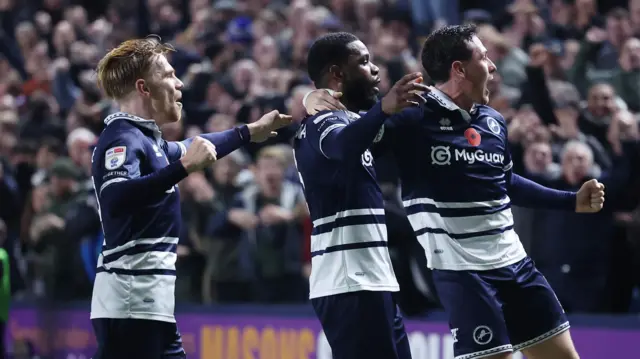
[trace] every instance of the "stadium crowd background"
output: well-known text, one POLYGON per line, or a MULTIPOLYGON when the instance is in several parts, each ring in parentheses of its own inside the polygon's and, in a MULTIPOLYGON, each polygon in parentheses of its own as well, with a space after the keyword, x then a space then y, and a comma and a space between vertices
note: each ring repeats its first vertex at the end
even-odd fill
MULTIPOLYGON (((342 30, 355 33, 367 44, 381 70, 383 91, 409 71, 421 70, 419 51, 423 37, 435 27, 465 22, 477 22, 480 35, 499 71, 491 82, 491 103, 507 120, 516 172, 558 189, 577 189, 586 178, 599 178, 607 187, 607 202, 602 213, 591 215, 514 208, 517 230, 528 251, 554 287, 567 312, 628 312, 640 309, 635 288, 640 282, 640 187, 638 135, 640 99, 640 0, 601 1, 589 0, 486 0, 482 1, 424 0, 214 0, 0 0, 0 239, 11 256, 12 289, 16 298, 46 298, 61 302, 90 299, 96 259, 103 239, 90 176, 91 148, 103 126, 103 118, 115 109, 96 86, 94 67, 105 52, 127 38, 157 34, 177 48, 170 60, 185 85, 183 122, 162 129, 166 140, 175 140, 256 120, 263 113, 275 109, 303 119, 302 97, 312 88, 305 71, 306 52, 313 39, 324 32, 342 30)), ((292 125, 271 142, 236 151, 201 174, 193 174, 180 184, 184 224, 179 248, 177 302, 216 303, 293 303, 307 301, 306 282, 310 267, 309 240, 311 225, 296 209, 304 205, 288 142, 297 127, 292 125)), ((396 203, 393 160, 378 161, 380 180, 391 204, 396 203)), ((393 238, 411 239, 399 224, 391 229, 393 238)), ((402 256, 419 256, 420 250, 414 246, 402 256)))

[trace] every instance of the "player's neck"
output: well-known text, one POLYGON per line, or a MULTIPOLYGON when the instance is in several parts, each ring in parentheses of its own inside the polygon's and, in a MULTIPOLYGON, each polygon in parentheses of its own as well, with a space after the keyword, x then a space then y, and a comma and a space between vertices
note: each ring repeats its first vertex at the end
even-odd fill
POLYGON ((451 81, 445 83, 436 85, 436 88, 442 92, 449 97, 452 102, 456 104, 459 108, 469 112, 472 108, 474 104, 472 100, 467 96, 465 96, 462 90, 451 81))
POLYGON ((319 88, 329 89, 331 93, 336 92, 343 92, 342 96, 340 97, 340 101, 348 110, 352 112, 357 113, 364 110, 366 110, 369 108, 360 108, 361 106, 358 101, 354 101, 349 98, 349 93, 345 94, 342 90, 343 86, 331 80, 330 80, 323 84, 317 84, 316 87, 319 88))
MULTIPOLYGON (((145 120, 152 120, 153 116, 147 107, 142 102, 135 98, 131 98, 129 99, 125 99, 119 102, 118 104, 121 112, 124 112, 138 117, 145 120)), ((158 123, 156 124, 159 126, 162 124, 158 123)))
POLYGON ((340 98, 340 101, 347 109, 348 110, 352 112, 357 113, 367 109, 360 108, 361 106, 357 101, 353 101, 349 99, 348 95, 343 94, 340 98))
POLYGON ((368 109, 368 107, 362 108, 363 107, 361 99, 360 101, 349 97, 349 94, 344 94, 343 92, 343 94, 340 98, 341 103, 346 107, 346 109, 350 111, 355 113, 359 113, 360 111, 364 111, 368 109))
POLYGON ((360 111, 367 110, 365 109, 359 108, 362 106, 360 106, 353 101, 349 101, 349 99, 347 98, 342 97, 341 100, 341 101, 343 104, 347 109, 348 110, 355 113, 359 113, 360 111))

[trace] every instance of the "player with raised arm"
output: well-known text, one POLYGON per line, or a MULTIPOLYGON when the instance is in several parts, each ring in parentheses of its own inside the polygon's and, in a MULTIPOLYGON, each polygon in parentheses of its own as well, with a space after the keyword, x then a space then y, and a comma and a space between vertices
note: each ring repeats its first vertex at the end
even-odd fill
MULTIPOLYGON (((472 25, 444 27, 432 33, 425 42, 422 52, 422 64, 437 87, 428 94, 426 104, 417 108, 409 108, 385 122, 382 143, 394 152, 400 175, 404 207, 420 243, 424 247, 437 291, 448 317, 454 341, 455 359, 489 358, 494 359, 510 359, 514 351, 521 351, 530 359, 575 359, 579 357, 570 338, 568 320, 550 285, 527 255, 513 227, 512 204, 525 207, 576 211, 580 213, 595 213, 602 209, 604 201, 604 186, 595 179, 584 183, 577 193, 556 190, 544 187, 513 173, 505 120, 499 113, 487 105, 489 98, 487 84, 496 68, 472 25)), ((311 113, 320 108, 335 108, 335 98, 325 92, 316 90, 307 100, 307 110, 311 113)))
POLYGON ((340 106, 343 110, 322 112, 304 119, 294 139, 295 158, 313 223, 311 242, 312 268, 310 278, 310 298, 332 350, 333 359, 409 359, 411 355, 402 319, 391 295, 399 289, 389 256, 382 195, 376 179, 370 147, 388 116, 406 107, 419 104, 425 100, 413 92, 429 89, 420 83, 421 73, 408 75, 399 81, 381 101, 377 102, 379 70, 370 60, 368 49, 357 37, 348 33, 333 33, 321 37, 314 42, 308 53, 308 73, 315 85, 342 93, 340 106), (370 108, 369 112, 360 118, 358 111, 370 108))
POLYGON ((105 118, 105 127, 93 152, 92 177, 96 192, 105 239, 98 261, 91 308, 91 318, 99 346, 93 359, 139 359, 186 358, 174 316, 177 247, 181 221, 180 201, 176 185, 190 173, 201 170, 215 161, 251 141, 260 142, 274 135, 273 131, 290 123, 291 117, 271 112, 254 123, 218 133, 206 134, 179 142, 168 142, 162 139, 160 127, 181 120, 181 91, 182 85, 165 55, 174 49, 153 37, 126 41, 108 53, 99 63, 97 71, 99 84, 108 97, 116 101, 121 111, 105 118))

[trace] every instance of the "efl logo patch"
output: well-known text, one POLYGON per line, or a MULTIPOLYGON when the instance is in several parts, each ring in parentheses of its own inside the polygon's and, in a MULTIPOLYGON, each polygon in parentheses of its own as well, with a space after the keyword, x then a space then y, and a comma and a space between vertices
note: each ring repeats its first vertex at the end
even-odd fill
POLYGON ((105 156, 105 168, 108 170, 112 170, 116 169, 120 167, 125 163, 126 159, 126 146, 117 146, 119 147, 114 147, 107 150, 105 156))

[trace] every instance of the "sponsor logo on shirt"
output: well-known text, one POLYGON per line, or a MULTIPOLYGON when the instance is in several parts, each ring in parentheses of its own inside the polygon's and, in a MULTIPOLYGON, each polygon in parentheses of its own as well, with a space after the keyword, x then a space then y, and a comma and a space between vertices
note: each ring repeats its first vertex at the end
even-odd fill
POLYGON ((480 149, 454 149, 452 152, 450 146, 431 146, 431 156, 432 164, 441 166, 446 165, 450 165, 452 161, 461 162, 465 162, 469 164, 473 164, 479 162, 501 164, 504 162, 505 158, 504 154, 489 152, 484 151, 480 149))

